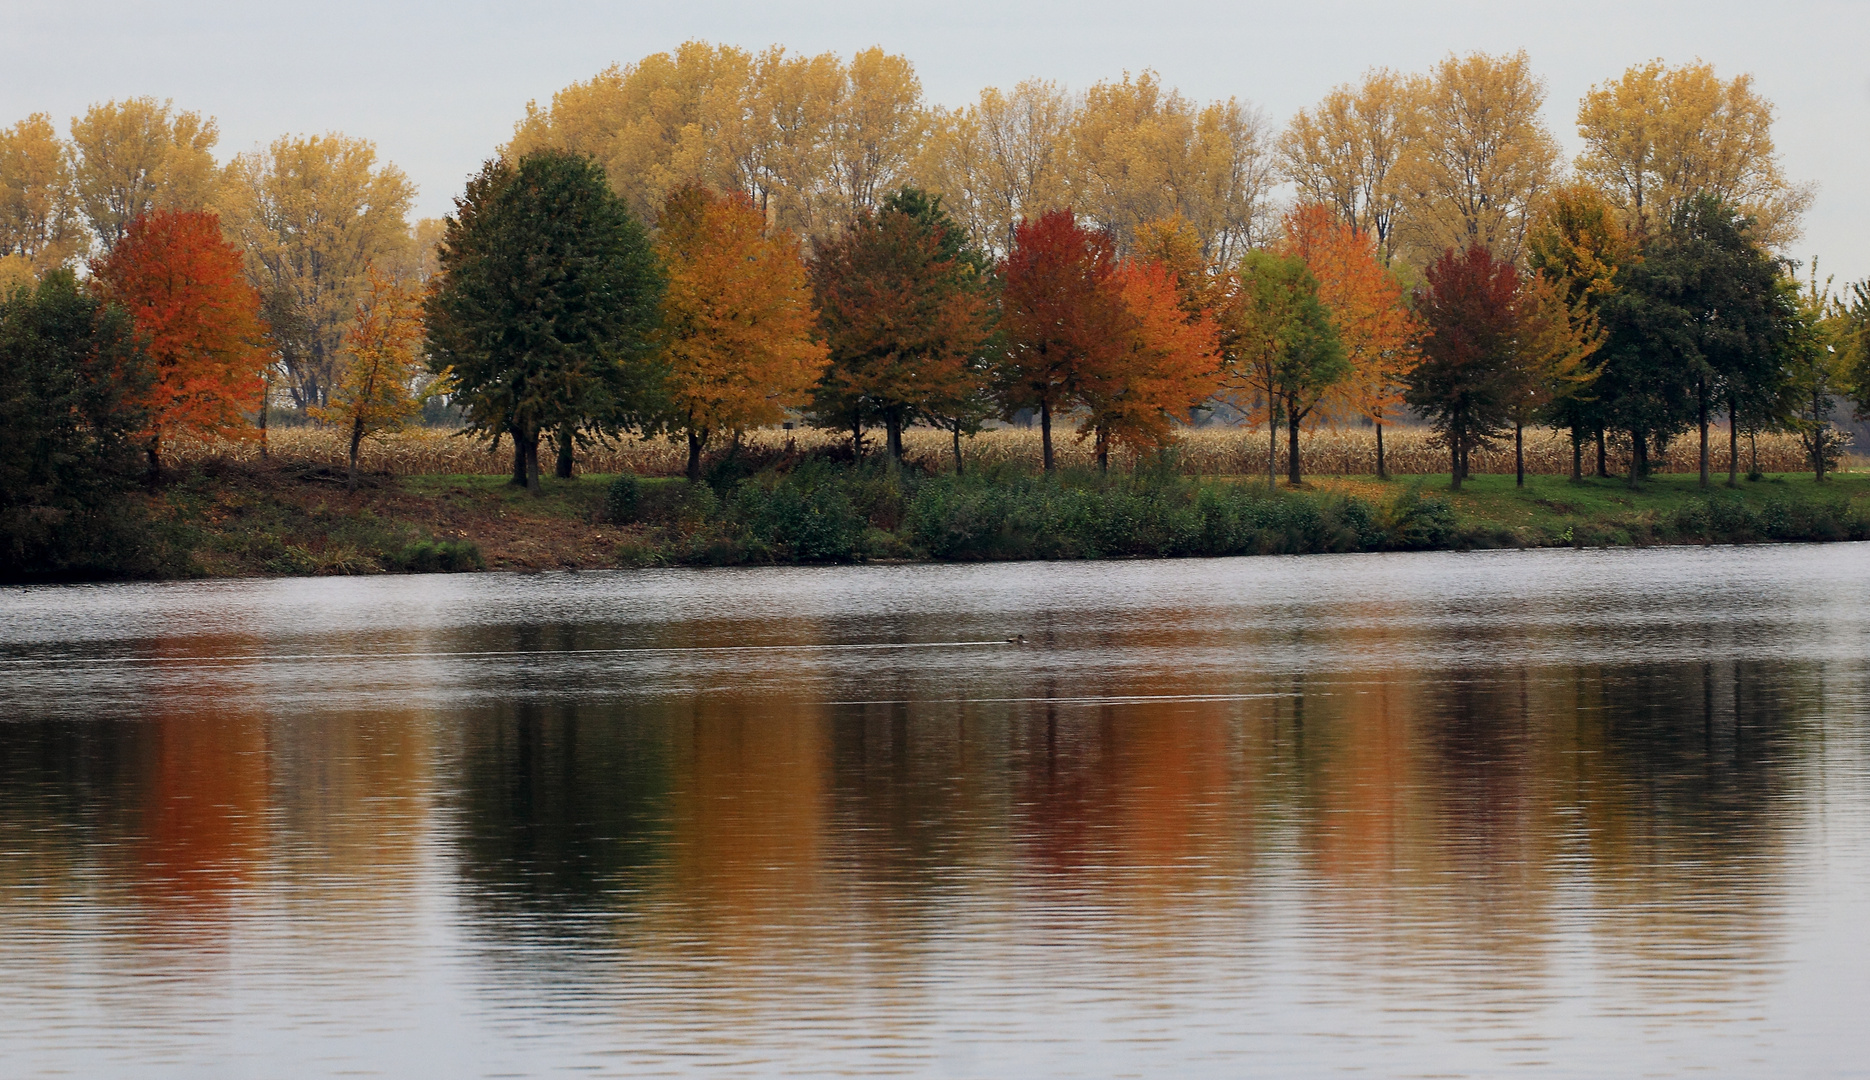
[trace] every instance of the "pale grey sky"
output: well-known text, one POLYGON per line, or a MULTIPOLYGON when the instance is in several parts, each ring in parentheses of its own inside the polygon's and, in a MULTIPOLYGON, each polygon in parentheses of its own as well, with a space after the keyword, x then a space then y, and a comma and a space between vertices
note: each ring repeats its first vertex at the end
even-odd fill
POLYGON ((1138 3, 951 0, 946 3, 689 3, 340 0, 286 4, 251 0, 8 0, 0 38, 0 122, 47 110, 62 125, 92 101, 151 93, 220 119, 223 157, 285 133, 334 130, 369 138, 420 185, 419 213, 444 213, 465 177, 509 134, 527 103, 604 67, 698 38, 756 49, 778 42, 798 51, 845 53, 877 43, 914 60, 930 101, 960 105, 983 87, 1043 76, 1074 87, 1148 67, 1196 99, 1235 96, 1262 106, 1277 123, 1372 65, 1417 71, 1449 52, 1526 50, 1549 83, 1547 122, 1574 152, 1576 103, 1587 87, 1647 58, 1711 61, 1723 75, 1749 71, 1780 111, 1775 133, 1788 176, 1820 186, 1797 254, 1844 280, 1870 277, 1870 215, 1865 196, 1870 167, 1870 4, 1860 0, 1784 0, 1780 2, 1617 0, 1521 3, 1435 0, 1393 5, 1331 0, 1296 3, 1148 0, 1138 3))

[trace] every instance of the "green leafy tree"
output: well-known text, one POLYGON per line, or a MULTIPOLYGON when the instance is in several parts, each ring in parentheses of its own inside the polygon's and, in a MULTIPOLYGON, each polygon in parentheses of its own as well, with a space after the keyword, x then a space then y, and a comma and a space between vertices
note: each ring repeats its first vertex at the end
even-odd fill
POLYGON ((1781 292, 1790 300, 1793 316, 1786 343, 1784 369, 1788 386, 1785 398, 1794 403, 1787 426, 1798 434, 1817 481, 1822 483, 1841 457, 1849 437, 1831 422, 1838 398, 1845 395, 1851 383, 1848 344, 1840 333, 1844 306, 1830 295, 1829 281, 1820 287, 1814 266, 1808 286, 1801 291, 1790 277, 1780 279, 1781 292))
POLYGON ((134 572, 147 547, 127 497, 141 471, 142 435, 148 416, 139 403, 155 380, 128 313, 81 290, 69 269, 55 268, 33 287, 18 287, 0 300, 0 580, 43 576, 92 577, 134 572))
POLYGON ((1860 421, 1870 419, 1870 279, 1848 285, 1835 317, 1834 333, 1847 385, 1855 406, 1854 417, 1860 421))
POLYGON ((1319 295, 1319 284, 1301 257, 1260 250, 1247 252, 1236 272, 1236 286, 1219 311, 1222 368, 1227 397, 1246 414, 1263 413, 1269 426, 1268 486, 1274 486, 1278 425, 1283 418, 1288 434, 1288 483, 1297 486, 1301 480, 1298 446, 1299 427, 1328 390, 1352 370, 1328 310, 1319 295))
POLYGON ((1785 281, 1782 264, 1754 241, 1750 221, 1709 195, 1684 202, 1664 231, 1644 249, 1643 257, 1620 270, 1616 289, 1600 307, 1608 337, 1599 389, 1608 416, 1631 437, 1633 486, 1647 474, 1649 449, 1692 427, 1699 430, 1701 483, 1706 487, 1709 475, 1708 435, 1712 413, 1725 401, 1730 417, 1730 481, 1739 425, 1770 425, 1784 418, 1782 385, 1800 321, 1796 288, 1785 281))
POLYGON ((452 368, 470 430, 498 441, 503 434, 515 442, 513 482, 538 490, 538 445, 542 434, 553 433, 559 447, 559 475, 569 476, 573 440, 609 436, 644 424, 656 413, 660 380, 651 342, 664 285, 646 230, 611 192, 600 167, 588 158, 546 149, 513 162, 491 161, 471 180, 446 226, 439 252, 439 272, 426 306, 430 365, 438 372, 452 368))

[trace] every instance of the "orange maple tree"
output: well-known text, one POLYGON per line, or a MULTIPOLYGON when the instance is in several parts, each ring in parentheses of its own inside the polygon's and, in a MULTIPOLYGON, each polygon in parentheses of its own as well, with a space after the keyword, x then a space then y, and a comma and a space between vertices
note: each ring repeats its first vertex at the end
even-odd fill
POLYGON ((1330 388, 1322 407, 1327 416, 1342 418, 1362 416, 1376 425, 1378 477, 1388 478, 1382 440, 1384 424, 1402 404, 1404 375, 1415 363, 1423 330, 1403 302, 1403 286, 1379 260, 1376 243, 1370 235, 1342 221, 1322 204, 1310 203, 1296 207, 1285 217, 1283 248, 1302 259, 1318 283, 1318 296, 1327 311, 1351 366, 1350 375, 1330 388))
POLYGON ((797 241, 783 230, 767 230, 764 216, 743 193, 719 195, 696 185, 671 192, 664 204, 657 248, 668 276, 658 340, 669 371, 668 386, 673 404, 672 427, 687 436, 689 481, 699 482, 701 453, 713 433, 739 430, 780 420, 786 409, 804 405, 826 362, 826 347, 812 339, 815 322, 811 291, 797 241))
POLYGON ((1079 438, 1092 437, 1099 468, 1107 470, 1110 450, 1117 444, 1140 450, 1162 448, 1174 440, 1173 425, 1220 388, 1215 323, 1205 311, 1189 312, 1182 286, 1167 266, 1155 260, 1126 260, 1120 264, 1113 282, 1128 323, 1116 349, 1106 351, 1081 373, 1077 398, 1089 413, 1080 427, 1079 438))
POLYGON ((258 408, 262 390, 261 374, 269 359, 261 343, 260 296, 244 279, 241 253, 224 240, 217 217, 211 213, 155 211, 134 220, 106 258, 92 262, 92 277, 102 297, 128 311, 148 354, 155 379, 141 403, 149 416, 145 441, 152 477, 160 468, 163 443, 181 434, 237 439, 253 437, 257 430, 245 414, 258 408))

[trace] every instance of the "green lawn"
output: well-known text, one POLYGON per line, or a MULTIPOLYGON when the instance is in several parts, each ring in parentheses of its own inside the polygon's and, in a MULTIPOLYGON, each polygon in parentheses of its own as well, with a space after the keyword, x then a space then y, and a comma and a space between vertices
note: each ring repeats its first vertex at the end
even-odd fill
POLYGON ((1420 485, 1421 493, 1448 500, 1466 525, 1517 533, 1522 542, 1551 543, 1571 528, 1574 536, 1594 542, 1627 543, 1659 539, 1684 508, 1709 501, 1736 500, 1757 511, 1771 504, 1797 503, 1849 504, 1859 510, 1870 508, 1870 472, 1832 474, 1820 485, 1810 473, 1769 474, 1757 481, 1740 480, 1735 488, 1727 488, 1724 475, 1715 476, 1704 492, 1695 474, 1658 474, 1633 490, 1622 478, 1572 480, 1562 476, 1528 475, 1523 488, 1516 487, 1513 475, 1480 474, 1467 479, 1459 493, 1449 491, 1448 474, 1400 477, 1382 483, 1369 476, 1311 478, 1311 486, 1382 501, 1403 485, 1420 485))

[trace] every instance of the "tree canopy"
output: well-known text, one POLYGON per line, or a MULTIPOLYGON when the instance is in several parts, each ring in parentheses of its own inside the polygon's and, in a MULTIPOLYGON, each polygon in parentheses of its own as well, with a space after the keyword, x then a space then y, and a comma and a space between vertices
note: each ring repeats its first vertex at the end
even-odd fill
POLYGON ((429 360, 435 370, 452 369, 470 431, 514 440, 514 482, 538 489, 538 443, 542 434, 605 433, 642 425, 654 409, 653 334, 664 284, 648 237, 590 159, 558 151, 542 151, 513 162, 489 161, 471 182, 448 221, 439 251, 440 270, 426 302, 429 360))

